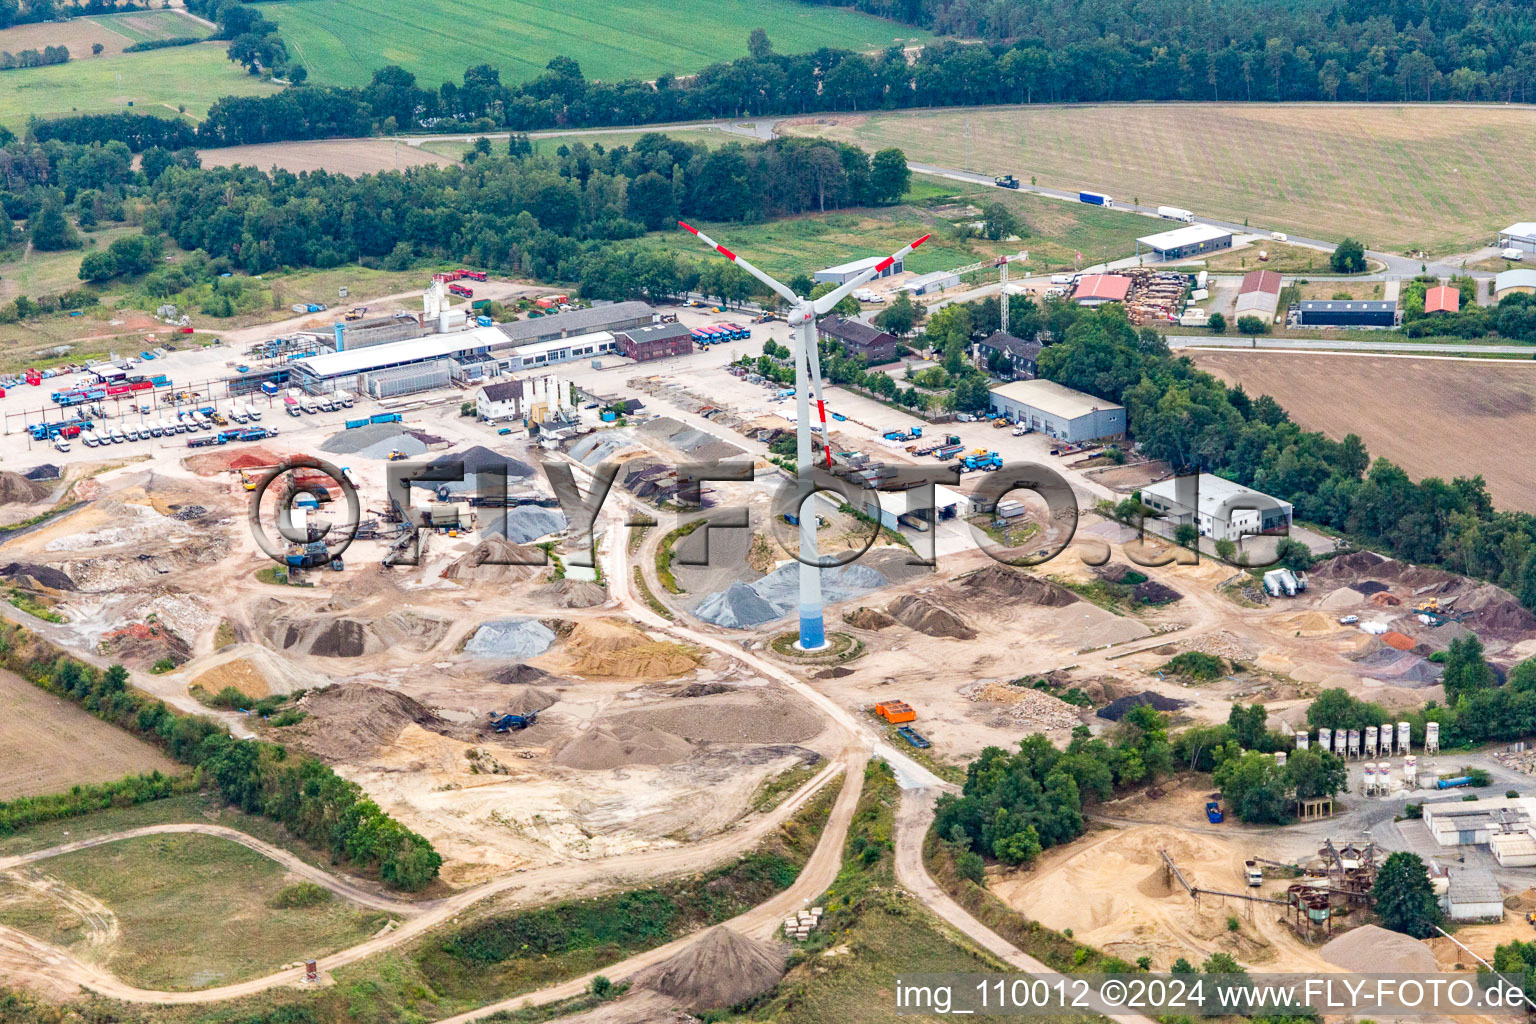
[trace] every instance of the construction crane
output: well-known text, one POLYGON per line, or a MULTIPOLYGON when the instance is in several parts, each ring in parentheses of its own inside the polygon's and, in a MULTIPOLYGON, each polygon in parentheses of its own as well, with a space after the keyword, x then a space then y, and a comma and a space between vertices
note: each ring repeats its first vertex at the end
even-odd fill
POLYGON ((1003 255, 956 269, 953 273, 957 276, 997 267, 999 274, 1000 298, 1000 329, 1003 334, 1009 333, 1009 314, 1007 298, 1008 293, 1009 263, 1016 261, 1028 261, 1029 255, 1026 250, 1013 255, 1003 255))

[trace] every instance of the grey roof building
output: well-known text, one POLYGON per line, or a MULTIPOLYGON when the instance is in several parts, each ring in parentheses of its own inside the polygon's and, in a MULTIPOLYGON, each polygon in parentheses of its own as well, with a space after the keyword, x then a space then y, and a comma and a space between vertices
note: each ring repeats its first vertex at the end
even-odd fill
POLYGON ((1073 442, 1122 437, 1126 432, 1126 412, 1124 407, 1063 386, 1048 380, 1038 379, 1004 384, 992 389, 990 406, 1013 422, 1027 425, 1051 437, 1073 442))
POLYGON ((994 352, 1000 353, 1007 359, 1015 377, 1025 379, 1034 379, 1038 373, 1037 358, 1043 346, 1039 342, 1027 341, 997 330, 978 343, 977 348, 983 362, 989 362, 994 352))
POLYGON ((848 355, 863 356, 871 366, 889 362, 895 358, 895 349, 898 342, 895 336, 860 320, 832 315, 817 322, 818 336, 823 340, 831 340, 840 343, 848 355))
POLYGON ((576 335, 606 331, 619 331, 652 323, 655 318, 654 309, 644 302, 630 301, 595 306, 588 308, 496 325, 496 329, 515 345, 519 345, 561 339, 576 335))

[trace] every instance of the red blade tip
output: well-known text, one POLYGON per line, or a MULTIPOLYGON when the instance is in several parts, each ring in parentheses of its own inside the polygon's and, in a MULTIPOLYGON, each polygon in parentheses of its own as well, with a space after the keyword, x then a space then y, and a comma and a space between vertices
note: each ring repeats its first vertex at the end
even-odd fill
POLYGON ((679 226, 693 234, 698 235, 699 231, 681 220, 678 222, 679 226))
POLYGON ((926 234, 920 238, 911 244, 913 249, 918 247, 928 240, 931 236, 931 234, 926 234))

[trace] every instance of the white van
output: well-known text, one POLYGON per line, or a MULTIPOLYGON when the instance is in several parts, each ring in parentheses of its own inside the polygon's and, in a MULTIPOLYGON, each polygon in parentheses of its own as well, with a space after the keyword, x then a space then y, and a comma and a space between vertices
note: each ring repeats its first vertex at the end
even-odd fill
POLYGON ((113 443, 124 443, 126 438, 120 428, 115 427, 110 430, 110 438, 113 443))
POLYGON ((1515 248, 1506 248, 1501 251, 1502 258, 1512 261, 1522 261, 1524 254, 1522 250, 1515 248))
POLYGON ((67 439, 60 437, 55 440, 54 445, 55 449, 60 452, 66 452, 70 451, 70 443, 67 439))
POLYGON ((1270 237, 1274 240, 1284 242, 1288 241, 1288 234, 1281 232, 1272 232, 1270 237))
POLYGON ((124 428, 125 439, 129 441, 136 441, 140 439, 139 429, 133 425, 129 425, 124 428))

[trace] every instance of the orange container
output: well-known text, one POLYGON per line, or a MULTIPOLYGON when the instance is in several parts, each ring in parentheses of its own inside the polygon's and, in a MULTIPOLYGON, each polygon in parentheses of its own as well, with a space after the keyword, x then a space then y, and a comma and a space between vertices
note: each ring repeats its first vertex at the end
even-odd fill
POLYGON ((916 717, 915 712, 909 705, 902 701, 888 701, 875 704, 876 714, 892 723, 897 724, 914 721, 916 717))

